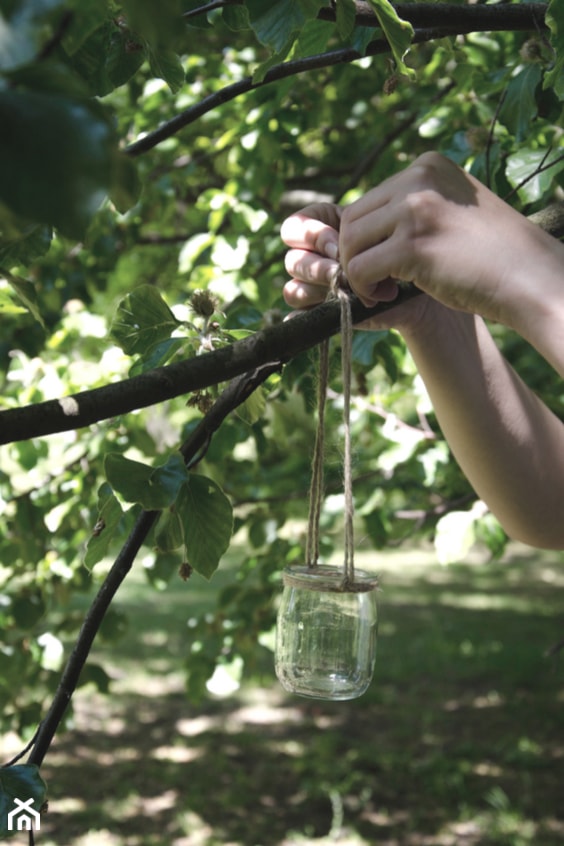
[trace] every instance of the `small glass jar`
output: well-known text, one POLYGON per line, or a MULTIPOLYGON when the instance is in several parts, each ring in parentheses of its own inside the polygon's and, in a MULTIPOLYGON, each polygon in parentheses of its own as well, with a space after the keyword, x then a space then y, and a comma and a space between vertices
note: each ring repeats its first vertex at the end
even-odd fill
POLYGON ((372 679, 376 653, 377 613, 376 595, 377 579, 356 569, 354 584, 345 584, 342 570, 327 566, 286 568, 283 575, 284 589, 277 619, 275 658, 276 674, 283 687, 290 692, 310 698, 330 700, 347 700, 361 696, 367 689, 372 679))

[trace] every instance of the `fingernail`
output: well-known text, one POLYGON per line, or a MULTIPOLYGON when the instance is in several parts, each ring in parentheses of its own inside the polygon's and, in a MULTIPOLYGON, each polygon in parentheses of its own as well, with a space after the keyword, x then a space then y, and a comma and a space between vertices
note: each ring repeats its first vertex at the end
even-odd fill
POLYGON ((325 253, 327 257, 334 260, 338 260, 339 254, 339 250, 338 245, 335 241, 330 241, 325 248, 325 253))

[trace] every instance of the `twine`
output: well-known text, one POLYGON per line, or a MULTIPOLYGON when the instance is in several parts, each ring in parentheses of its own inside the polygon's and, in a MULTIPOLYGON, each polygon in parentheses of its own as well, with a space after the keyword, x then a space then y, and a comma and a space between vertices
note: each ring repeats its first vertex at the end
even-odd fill
MULTIPOLYGON (((372 589, 355 586, 354 553, 354 506, 352 484, 352 454, 350 417, 352 370, 352 348, 353 326, 348 284, 341 269, 331 286, 328 298, 338 298, 340 305, 341 327, 341 362, 343 385, 343 409, 344 449, 343 472, 345 505, 343 578, 339 586, 335 587, 334 580, 323 580, 331 582, 330 590, 350 591, 360 589, 372 589)), ((320 534, 319 529, 323 493, 325 437, 325 410, 329 371, 329 339, 320 344, 319 359, 319 371, 317 401, 318 409, 318 418, 312 464, 312 469, 306 550, 306 561, 309 572, 318 567, 320 534)))

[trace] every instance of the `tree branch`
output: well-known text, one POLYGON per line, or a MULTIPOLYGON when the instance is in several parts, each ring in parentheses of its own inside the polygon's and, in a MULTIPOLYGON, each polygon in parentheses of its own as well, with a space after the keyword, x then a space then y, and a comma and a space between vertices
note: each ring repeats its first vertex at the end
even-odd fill
MULTIPOLYGON (((446 2, 430 3, 398 3, 393 5, 400 18, 409 22, 415 28, 439 28, 448 27, 456 29, 458 35, 474 31, 514 31, 544 28, 544 18, 548 5, 541 3, 522 3, 510 5, 504 3, 490 6, 482 5, 460 5, 446 2)), ((376 14, 370 3, 356 0, 356 26, 379 27, 379 22, 376 14)), ((336 21, 335 8, 323 8, 318 15, 320 20, 336 21)))
MULTIPOLYGON (((184 361, 162 367, 123 381, 63 398, 0 412, 0 445, 79 428, 223 382, 263 366, 279 367, 300 353, 315 346, 323 340, 338 332, 340 327, 340 310, 338 302, 327 302, 310 311, 295 315, 292 319, 264 330, 231 345, 184 361)), ((382 303, 372 309, 367 309, 355 298, 353 305, 353 320, 358 323, 377 313, 388 310, 420 293, 417 288, 410 286, 402 289, 398 298, 392 303, 382 303)))
MULTIPOLYGON (((28 760, 29 764, 41 765, 79 682, 80 675, 86 662, 96 635, 107 611, 117 592, 131 569, 137 553, 160 516, 161 511, 142 511, 87 613, 73 649, 65 667, 52 703, 34 738, 33 747, 28 760)), ((228 416, 258 388, 276 368, 273 364, 260 367, 232 381, 221 394, 212 407, 180 449, 186 465, 191 468, 202 459, 208 448, 213 434, 228 416)))
POLYGON ((91 647, 102 621, 118 589, 130 570, 136 555, 148 533, 161 512, 156 511, 144 512, 139 515, 136 523, 87 613, 75 645, 64 670, 52 703, 46 716, 39 728, 34 746, 28 760, 29 764, 40 766, 74 693, 91 647))
MULTIPOLYGON (((231 345, 200 356, 155 369, 139 376, 66 397, 0 412, 0 445, 79 428, 224 382, 266 366, 277 369, 296 356, 338 332, 340 328, 340 311, 338 303, 327 302, 312 310, 295 314, 292 319, 266 329, 231 345)), ((413 286, 404 286, 395 301, 368 309, 355 297, 352 301, 353 322, 359 323, 379 313, 392 309, 421 292, 413 286)), ((564 238, 564 203, 556 203, 529 218, 554 237, 564 238)))
MULTIPOLYGON (((449 3, 430 4, 408 3, 395 6, 400 16, 415 26, 413 44, 428 42, 449 36, 479 31, 539 31, 545 29, 544 16, 547 8, 545 4, 524 4, 487 6, 483 5, 455 6, 449 3)), ((271 68, 261 82, 254 82, 252 77, 246 77, 211 94, 124 149, 132 158, 141 155, 219 106, 243 94, 288 77, 309 71, 351 62, 363 58, 362 54, 351 48, 343 48, 301 59, 282 63, 271 68)), ((368 3, 356 3, 362 11, 357 16, 357 24, 376 26, 378 21, 368 3)), ((390 48, 385 38, 369 43, 364 56, 374 56, 389 52, 390 48)), ((320 11, 320 18, 334 19, 334 10, 326 9, 320 11)))

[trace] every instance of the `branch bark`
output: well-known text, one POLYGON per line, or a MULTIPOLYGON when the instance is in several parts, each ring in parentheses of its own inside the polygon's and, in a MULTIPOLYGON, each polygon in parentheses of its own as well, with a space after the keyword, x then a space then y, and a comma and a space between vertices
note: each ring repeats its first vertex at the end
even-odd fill
MULTIPOLYGON (((185 394, 227 381, 265 366, 277 369, 296 356, 338 332, 340 328, 340 310, 337 302, 328 302, 310 311, 296 314, 291 320, 261 331, 250 337, 218 350, 193 358, 157 369, 123 381, 62 398, 0 412, 0 445, 80 428, 185 394)), ((564 203, 556 203, 530 217, 533 222, 558 239, 564 237, 564 203)), ((416 287, 409 286, 401 289, 398 299, 391 303, 382 303, 371 309, 366 308, 354 297, 352 305, 354 323, 359 323, 373 315, 391 309, 421 292, 416 287)))
MULTIPOLYGON (((548 6, 540 3, 489 6, 483 5, 455 6, 449 3, 427 4, 421 3, 396 4, 399 15, 414 26, 413 44, 424 43, 445 37, 479 31, 541 31, 547 28, 543 20, 548 6)), ((254 82, 252 77, 247 77, 205 97, 195 105, 178 114, 172 119, 124 149, 127 154, 134 157, 145 153, 217 107, 243 94, 288 77, 309 71, 351 62, 363 58, 359 52, 351 48, 344 48, 297 60, 282 63, 270 69, 261 82, 254 82)), ((357 25, 378 27, 377 19, 369 3, 357 3, 357 25)), ((381 55, 390 51, 389 43, 383 38, 369 44, 364 55, 369 56, 381 55)), ((335 12, 331 9, 323 9, 318 16, 322 19, 335 20, 335 12)))
MULTIPOLYGON (((340 327, 340 311, 338 302, 328 302, 306 313, 297 314, 293 319, 261 331, 250 337, 215 351, 177 363, 162 367, 124 381, 59 399, 0 412, 0 445, 83 427, 226 381, 264 366, 280 367, 292 358, 338 332, 340 327)), ((366 309, 357 299, 353 304, 353 318, 356 324, 376 313, 389 309, 420 293, 418 289, 412 286, 402 289, 400 296, 394 303, 383 303, 372 309, 366 309)))

